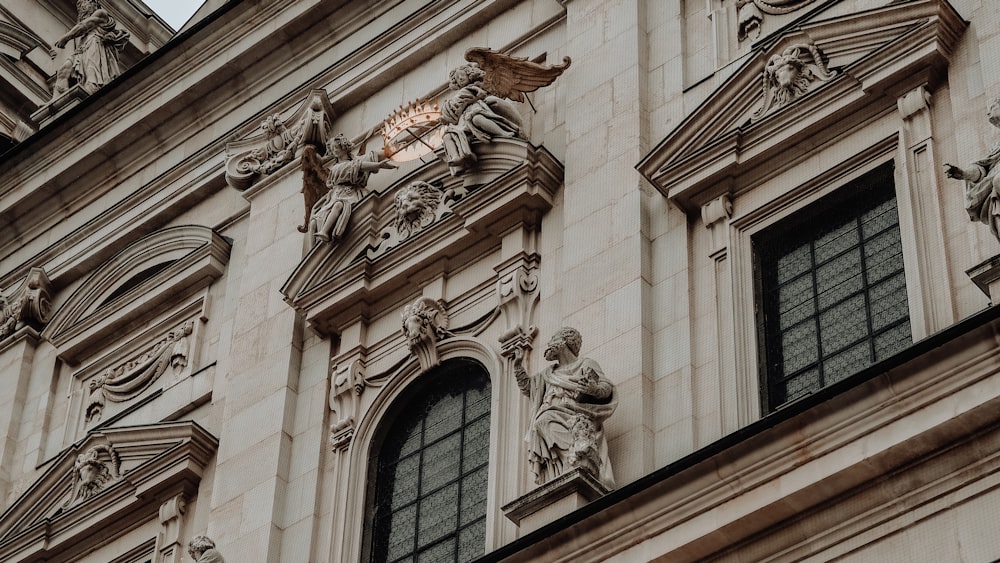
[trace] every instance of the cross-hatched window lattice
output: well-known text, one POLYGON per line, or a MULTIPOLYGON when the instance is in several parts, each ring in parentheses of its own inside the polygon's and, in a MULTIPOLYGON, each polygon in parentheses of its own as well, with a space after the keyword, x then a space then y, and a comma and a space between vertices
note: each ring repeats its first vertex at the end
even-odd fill
POLYGON ((486 498, 489 451, 490 382, 488 374, 478 363, 453 359, 422 378, 417 391, 404 400, 405 406, 385 424, 381 446, 372 460, 375 485, 370 561, 382 563, 409 562, 416 563, 469 561, 485 553, 486 498))
POLYGON ((909 346, 911 337, 898 214, 891 165, 885 165, 753 238, 758 267, 759 317, 762 329, 766 410, 771 410, 841 380, 909 346))

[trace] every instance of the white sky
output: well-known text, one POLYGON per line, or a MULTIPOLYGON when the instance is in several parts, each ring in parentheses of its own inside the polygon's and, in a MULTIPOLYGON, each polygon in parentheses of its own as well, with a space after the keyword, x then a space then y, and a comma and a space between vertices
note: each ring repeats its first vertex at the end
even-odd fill
POLYGON ((203 0, 143 0, 143 2, 156 12, 172 27, 178 31, 190 17, 201 5, 203 0))

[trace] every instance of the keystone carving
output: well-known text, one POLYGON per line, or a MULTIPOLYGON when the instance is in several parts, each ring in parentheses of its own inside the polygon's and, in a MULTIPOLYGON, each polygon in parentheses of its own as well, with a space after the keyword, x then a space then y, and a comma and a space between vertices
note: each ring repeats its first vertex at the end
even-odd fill
POLYGON ((76 462, 71 470, 72 483, 70 496, 64 506, 72 506, 91 498, 103 490, 111 483, 120 478, 120 468, 121 462, 118 454, 110 444, 106 445, 101 444, 92 447, 77 456, 76 462))
POLYGON ((169 369, 179 371, 188 365, 189 344, 188 337, 193 333, 193 321, 188 321, 171 331, 142 354, 123 363, 110 367, 89 382, 89 395, 85 410, 85 415, 87 423, 99 421, 107 401, 122 402, 132 399, 140 394, 169 369))
POLYGON ((834 76, 827 68, 818 47, 811 44, 797 44, 788 47, 779 54, 772 55, 763 72, 763 106, 753 114, 752 119, 758 119, 773 110, 784 106, 806 93, 814 83, 829 80, 834 76))
POLYGON ((42 268, 32 268, 23 282, 13 293, 6 297, 0 295, 0 340, 10 336, 15 330, 21 326, 27 325, 39 330, 49 321, 51 310, 51 297, 50 293, 51 285, 47 276, 42 268))
POLYGON ((402 331, 410 352, 418 358, 422 372, 441 363, 437 351, 437 342, 448 335, 449 318, 444 308, 439 302, 427 297, 422 297, 405 307, 402 313, 402 331))

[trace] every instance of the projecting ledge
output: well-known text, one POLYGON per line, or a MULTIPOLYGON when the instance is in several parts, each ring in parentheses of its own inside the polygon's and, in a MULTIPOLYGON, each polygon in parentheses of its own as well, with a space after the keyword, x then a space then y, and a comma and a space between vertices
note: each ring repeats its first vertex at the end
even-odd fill
POLYGON ((967 274, 981 291, 989 297, 991 304, 995 305, 1000 303, 1000 255, 997 255, 967 270, 967 274))
POLYGON ((577 468, 558 477, 530 491, 526 494, 502 507, 505 516, 517 525, 523 533, 528 533, 563 516, 572 512, 609 492, 598 480, 587 471, 577 468))

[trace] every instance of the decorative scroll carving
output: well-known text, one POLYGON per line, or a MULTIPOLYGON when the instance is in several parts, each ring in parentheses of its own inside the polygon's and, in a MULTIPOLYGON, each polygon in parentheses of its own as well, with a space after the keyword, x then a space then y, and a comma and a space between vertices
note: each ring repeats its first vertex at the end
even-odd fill
POLYGON ((86 422, 93 422, 100 420, 106 401, 123 402, 133 398, 140 394, 169 369, 180 370, 187 366, 189 350, 188 336, 192 334, 194 322, 188 321, 171 331, 145 352, 134 358, 116 366, 107 368, 104 373, 91 380, 89 384, 89 395, 85 410, 86 422))
POLYGON ((529 462, 537 484, 541 485, 576 468, 590 472, 608 489, 614 488, 614 479, 602 423, 614 412, 618 401, 615 387, 604 375, 599 365, 593 359, 578 357, 582 341, 579 331, 565 326, 551 338, 544 352, 545 359, 554 363, 534 376, 529 376, 523 365, 523 351, 517 349, 514 354, 514 371, 519 390, 530 399, 533 408, 532 421, 527 436, 529 462))
POLYGON ((92 447, 78 455, 71 473, 72 478, 71 493, 64 506, 72 506, 93 497, 115 480, 120 478, 120 467, 121 463, 119 455, 111 445, 100 444, 92 447))
POLYGON ((330 427, 330 436, 329 441, 332 452, 345 451, 353 437, 355 426, 355 417, 358 406, 358 398, 365 387, 364 378, 363 363, 358 358, 336 366, 333 371, 329 401, 329 406, 333 414, 333 421, 330 427))
POLYGON ((8 297, 0 296, 0 339, 5 338, 13 333, 19 326, 28 325, 39 330, 48 323, 51 311, 51 297, 50 293, 51 285, 48 278, 43 269, 39 268, 32 268, 20 286, 8 297))
POLYGON ((449 88, 455 92, 441 106, 441 121, 444 125, 442 139, 445 157, 452 175, 456 176, 472 168, 477 158, 470 145, 471 141, 489 142, 498 137, 514 137, 520 134, 520 119, 516 111, 504 98, 518 102, 526 101, 524 94, 552 83, 571 63, 570 57, 565 57, 561 65, 544 65, 483 48, 473 48, 466 51, 465 57, 469 64, 464 64, 451 71, 449 78, 449 88))
POLYGON ((406 343, 411 353, 417 357, 423 372, 441 363, 437 351, 437 341, 448 336, 449 317, 443 306, 437 301, 427 297, 422 297, 405 307, 402 313, 402 331, 406 339, 406 343))
POLYGON ((324 90, 313 90, 308 98, 288 120, 283 121, 278 113, 264 119, 260 126, 261 135, 227 145, 226 181, 232 187, 239 190, 246 190, 259 178, 273 173, 292 161, 299 150, 305 145, 317 147, 324 153, 331 138, 331 127, 334 111, 324 90))
POLYGON ((183 494, 177 494, 160 505, 158 514, 161 527, 157 535, 156 549, 159 554, 159 561, 165 563, 181 563, 183 559, 182 555, 183 545, 180 535, 183 527, 183 517, 187 509, 187 497, 183 494))
POLYGON ((797 44, 788 47, 779 54, 772 55, 763 72, 763 106, 753 114, 752 119, 759 119, 770 111, 781 107, 806 93, 815 82, 826 81, 832 78, 833 74, 828 70, 819 50, 814 44, 797 44))
POLYGON ((306 208, 306 225, 298 227, 300 232, 308 232, 314 244, 321 242, 337 242, 345 234, 354 204, 363 196, 370 175, 382 169, 395 169, 396 165, 385 159, 383 151, 375 151, 356 157, 352 153, 355 144, 343 134, 338 134, 330 144, 330 149, 337 160, 328 171, 324 168, 312 148, 303 153, 303 192, 306 208))
POLYGON ((764 14, 775 15, 787 14, 802 8, 816 0, 737 0, 738 38, 740 42, 746 39, 756 40, 760 33, 760 26, 763 20, 764 14))
POLYGON ((215 542, 206 536, 200 535, 195 537, 188 543, 188 553, 195 563, 225 563, 223 556, 216 548, 215 542))
POLYGON ((127 31, 116 28, 116 22, 100 5, 96 0, 77 0, 78 19, 76 24, 54 44, 59 48, 64 48, 70 41, 74 41, 74 49, 57 72, 53 92, 53 99, 68 91, 73 85, 79 85, 87 94, 91 94, 120 75, 119 53, 128 42, 130 35, 127 31))
MULTIPOLYGON (((1000 142, 996 142, 987 156, 963 168, 948 163, 944 164, 945 172, 948 177, 965 181, 965 207, 972 221, 978 221, 988 225, 994 237, 1000 240, 1000 164, 1000 142)), ((988 108, 987 118, 991 125, 1000 129, 1000 98, 995 98, 988 108)))

